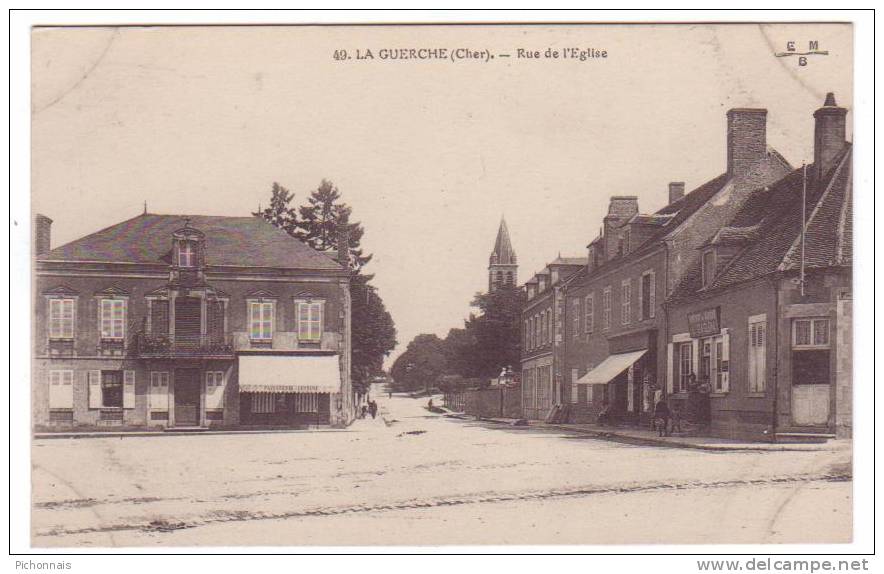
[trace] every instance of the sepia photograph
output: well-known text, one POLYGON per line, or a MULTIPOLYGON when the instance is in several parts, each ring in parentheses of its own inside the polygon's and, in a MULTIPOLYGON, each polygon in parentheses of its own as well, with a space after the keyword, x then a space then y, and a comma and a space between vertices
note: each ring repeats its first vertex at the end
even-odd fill
POLYGON ((683 546, 748 545, 772 554, 784 545, 848 545, 856 541, 854 459, 873 456, 854 449, 854 193, 855 25, 849 21, 464 23, 181 25, 120 20, 116 25, 40 24, 39 17, 28 33, 30 131, 29 196, 29 288, 17 304, 30 324, 30 338, 21 342, 28 413, 29 543, 33 551, 222 551, 227 548, 419 548, 579 548, 592 554, 617 545, 683 546))

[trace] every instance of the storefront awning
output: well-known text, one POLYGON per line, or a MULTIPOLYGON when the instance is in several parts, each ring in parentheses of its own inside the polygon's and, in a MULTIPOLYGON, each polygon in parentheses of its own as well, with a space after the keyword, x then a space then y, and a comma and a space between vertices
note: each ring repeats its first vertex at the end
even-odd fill
POLYGON ((340 391, 341 379, 338 355, 315 356, 242 355, 238 357, 239 367, 239 392, 258 393, 335 393, 340 391))
POLYGON ((636 351, 612 355, 608 357, 601 363, 578 380, 576 384, 606 384, 646 354, 647 350, 636 351))

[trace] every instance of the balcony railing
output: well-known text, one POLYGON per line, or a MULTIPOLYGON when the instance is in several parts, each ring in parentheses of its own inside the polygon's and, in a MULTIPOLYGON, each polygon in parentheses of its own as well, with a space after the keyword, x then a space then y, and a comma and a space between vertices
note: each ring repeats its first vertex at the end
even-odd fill
POLYGON ((233 340, 231 335, 219 334, 190 335, 158 335, 139 333, 135 339, 135 353, 141 357, 173 358, 178 357, 230 357, 234 356, 233 347, 233 340))

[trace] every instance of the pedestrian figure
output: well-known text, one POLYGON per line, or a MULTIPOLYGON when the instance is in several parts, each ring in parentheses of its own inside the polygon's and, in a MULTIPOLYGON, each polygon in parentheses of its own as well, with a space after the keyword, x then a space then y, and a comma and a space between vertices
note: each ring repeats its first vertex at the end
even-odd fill
POLYGON ((427 408, 432 411, 433 407, 434 408, 433 400, 431 397, 428 402, 427 408))
POLYGON ((668 405, 662 396, 655 406, 654 414, 655 424, 659 436, 668 436, 669 432, 668 428, 670 415, 670 410, 668 405))
POLYGON ((369 401, 368 409, 371 415, 372 419, 376 418, 378 407, 377 409, 377 404, 375 401, 371 400, 372 401, 369 401))
POLYGON ((360 414, 360 418, 364 419, 366 416, 368 410, 368 406, 364 404, 361 407, 360 414))
POLYGON ((601 425, 606 425, 612 423, 612 418, 611 407, 610 403, 606 400, 603 404, 603 408, 598 415, 597 419, 597 423, 601 425))
POLYGON ((683 415, 682 414, 682 407, 677 404, 671 409, 671 433, 679 433, 683 432, 682 429, 681 423, 683 415))

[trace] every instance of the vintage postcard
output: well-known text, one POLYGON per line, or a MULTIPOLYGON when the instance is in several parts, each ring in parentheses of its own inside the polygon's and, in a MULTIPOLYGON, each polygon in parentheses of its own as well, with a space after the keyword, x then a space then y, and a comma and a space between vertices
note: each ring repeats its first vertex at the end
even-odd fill
POLYGON ((35 549, 574 545, 601 552, 607 545, 846 544, 854 540, 853 447, 854 26, 850 23, 766 23, 145 26, 35 26, 31 31, 31 544, 35 549))

